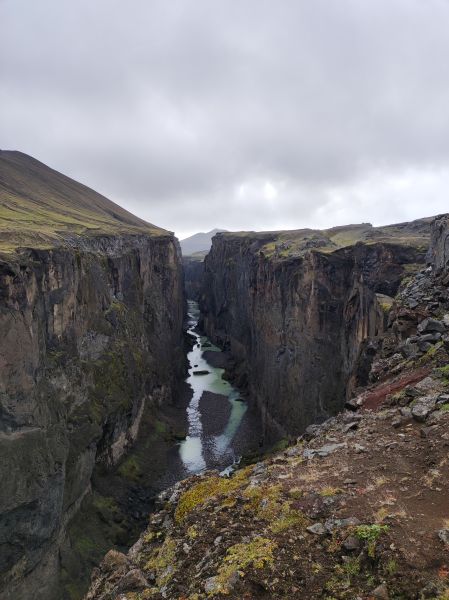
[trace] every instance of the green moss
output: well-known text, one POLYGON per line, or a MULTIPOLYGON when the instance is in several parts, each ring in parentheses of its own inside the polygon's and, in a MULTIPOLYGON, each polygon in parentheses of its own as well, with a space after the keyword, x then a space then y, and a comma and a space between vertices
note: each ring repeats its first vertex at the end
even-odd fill
POLYGON ((430 347, 427 351, 418 361, 418 365, 425 365, 432 361, 444 345, 442 341, 440 341, 430 347))
POLYGON ((306 516, 300 511, 291 509, 289 502, 284 502, 281 510, 281 514, 271 523, 270 528, 273 533, 280 533, 286 530, 297 529, 305 529, 309 522, 306 516))
POLYGON ((193 525, 189 527, 186 532, 187 537, 192 540, 197 538, 199 534, 198 529, 195 525, 193 525))
POLYGON ((146 563, 145 568, 148 571, 155 572, 158 586, 163 586, 167 584, 173 576, 176 570, 176 552, 177 544, 175 540, 170 537, 167 537, 159 548, 155 549, 152 555, 146 563))
POLYGON ((155 420, 154 425, 155 432, 160 436, 164 436, 167 432, 167 425, 163 422, 159 420, 155 420))
POLYGON ((281 499, 282 487, 279 485, 263 486, 250 486, 245 489, 243 493, 244 497, 247 498, 247 503, 245 507, 245 510, 253 513, 255 517, 270 521, 280 516, 282 511, 282 503, 281 499))
POLYGON ((120 512, 117 504, 115 500, 111 497, 106 497, 99 494, 95 492, 93 495, 92 502, 93 507, 100 513, 105 520, 111 520, 116 515, 120 512))
POLYGON ((239 471, 231 478, 226 478, 215 476, 209 477, 194 485, 181 495, 175 513, 175 520, 180 523, 186 518, 189 513, 199 506, 207 502, 209 499, 224 495, 228 495, 240 487, 246 482, 248 473, 250 469, 246 468, 239 471))
POLYGON ((243 575, 248 568, 261 569, 273 563, 273 553, 277 546, 276 542, 264 537, 257 537, 249 542, 236 544, 229 548, 224 559, 224 563, 219 569, 215 581, 215 585, 213 591, 208 595, 215 595, 218 593, 229 594, 229 585, 232 578, 236 572, 243 575))
POLYGON ((449 364, 442 367, 437 368, 436 371, 436 372, 440 377, 449 378, 449 364))
POLYGON ((395 560, 391 558, 391 560, 390 558, 385 566, 385 570, 387 574, 391 577, 394 576, 397 571, 397 564, 396 560, 395 560))
POLYGON ((326 598, 337 598, 353 599, 356 595, 354 588, 354 579, 359 576, 361 569, 360 558, 352 558, 347 560, 341 565, 336 565, 334 568, 334 575, 326 582, 325 587, 326 590, 335 595, 326 598))
POLYGON ((104 314, 107 316, 112 315, 110 314, 115 313, 121 316, 122 316, 126 313, 127 309, 126 305, 122 302, 121 302, 116 299, 114 299, 106 310, 104 314))
POLYGON ((303 490, 302 490, 298 487, 293 487, 288 490, 288 494, 291 498, 296 499, 300 499, 303 495, 303 490))
MULTIPOLYGON (((134 399, 136 390, 134 389, 132 375, 135 365, 132 363, 127 365, 125 361, 125 349, 118 347, 109 351, 101 360, 97 361, 92 365, 94 386, 92 390, 91 395, 98 406, 104 406, 101 412, 108 413, 115 409, 119 408, 127 410, 132 406, 134 399)), ((131 353, 127 354, 128 360, 132 357, 131 353)))

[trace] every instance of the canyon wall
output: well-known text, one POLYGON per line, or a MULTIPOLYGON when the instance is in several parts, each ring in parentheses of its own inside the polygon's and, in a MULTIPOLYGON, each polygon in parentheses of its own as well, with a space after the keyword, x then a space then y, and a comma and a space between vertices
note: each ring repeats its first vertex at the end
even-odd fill
POLYGON ((334 240, 349 233, 340 231, 330 233, 303 231, 298 242, 298 234, 286 232, 281 240, 277 233, 219 234, 214 239, 211 251, 206 258, 201 306, 205 332, 216 342, 229 350, 235 364, 234 376, 238 385, 247 387, 251 398, 255 399, 265 418, 267 426, 285 434, 295 434, 303 431, 311 423, 318 422, 339 411, 354 388, 363 383, 369 369, 369 340, 382 333, 386 320, 384 311, 404 275, 424 262, 430 224, 426 221, 411 226, 409 243, 403 243, 404 227, 400 225, 401 242, 396 242, 390 230, 383 230, 381 235, 368 225, 363 231, 363 238, 371 237, 369 243, 357 242, 339 248, 334 240))
POLYGON ((198 301, 201 293, 204 270, 204 257, 187 256, 183 256, 182 263, 183 261, 183 267, 186 298, 198 301))
POLYGON ((29 249, 1 255, 0 273, 0 469, 2 484, 0 491, 0 594, 3 600, 58 598, 58 550, 65 536, 66 526, 90 488, 91 475, 96 462, 113 465, 135 439, 144 410, 156 410, 161 403, 170 401, 174 386, 183 369, 182 331, 183 311, 182 270, 176 239, 168 233, 134 234, 85 236, 51 249, 29 249))

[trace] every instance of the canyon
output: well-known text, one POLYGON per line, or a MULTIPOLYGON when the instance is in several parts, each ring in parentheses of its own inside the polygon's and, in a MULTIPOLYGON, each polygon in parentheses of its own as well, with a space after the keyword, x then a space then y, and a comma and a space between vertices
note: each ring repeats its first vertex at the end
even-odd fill
POLYGON ((104 197, 22 153, 0 151, 0 450, 3 485, 0 494, 0 591, 4 600, 78 600, 87 590, 88 573, 111 547, 100 567, 94 569, 87 600, 231 597, 278 598, 415 598, 427 586, 436 599, 445 593, 444 558, 447 454, 449 313, 449 219, 447 215, 383 227, 361 224, 322 230, 216 233, 210 251, 183 256, 175 235, 133 216, 104 197), (429 544, 416 555, 406 560, 408 547, 421 533, 429 544), (423 520, 417 524, 410 514, 419 495, 423 520), (402 492, 401 507, 389 512, 388 504, 402 492), (373 549, 372 533, 389 540, 373 549), (412 480, 413 460, 420 476, 412 480), (426 518, 433 530, 422 533, 426 518), (394 448, 394 461, 383 448, 394 448), (423 573, 410 577, 411 567, 423 573))
MULTIPOLYGON (((272 319, 283 317, 282 311, 272 316, 279 306, 288 314, 299 303, 297 281, 305 280, 313 301, 303 305, 317 334, 332 333, 335 356, 329 356, 318 374, 324 383, 309 389, 321 393, 326 414, 320 415, 310 402, 306 416, 298 419, 296 403, 303 405, 299 393, 290 400, 291 417, 275 406, 279 392, 265 408, 269 419, 280 422, 284 430, 301 432, 284 449, 244 464, 228 477, 211 470, 186 479, 160 494, 156 512, 151 515, 149 525, 127 555, 111 550, 94 572, 87 600, 201 599, 212 598, 302 599, 362 599, 447 600, 449 592, 448 552, 449 440, 449 268, 447 248, 449 215, 443 215, 432 220, 393 227, 415 232, 415 239, 405 243, 403 253, 392 240, 363 244, 313 257, 308 252, 293 259, 266 258, 266 245, 275 237, 292 234, 229 234, 217 236, 205 264, 206 282, 201 298, 205 326, 213 338, 227 346, 236 363, 229 373, 235 382, 245 375, 237 363, 239 356, 249 370, 247 386, 263 410, 270 382, 261 369, 252 374, 258 365, 245 344, 259 357, 262 352, 269 370, 280 338, 272 335, 272 319), (358 360, 347 360, 347 348, 341 328, 350 314, 347 331, 364 361, 363 376, 354 368, 358 360), (343 278, 357 288, 355 308, 338 288, 343 278), (326 397, 328 371, 337 380, 335 405, 326 397), (352 319, 357 313, 361 317, 359 334, 355 337, 352 319), (432 232, 425 265, 420 263, 429 245, 423 240, 432 232), (321 301, 322 314, 315 316, 317 298, 321 301), (355 273, 344 272, 349 263, 356 266, 355 273), (272 301, 260 309, 260 296, 272 301), (252 328, 258 308, 263 316, 252 328), (328 289, 337 294, 334 305, 328 289), (334 265, 343 266, 339 276, 334 265)), ((318 351, 312 335, 302 348, 304 362, 313 367, 307 355, 318 351)), ((297 311, 299 327, 306 329, 305 318, 297 311)), ((295 332, 293 320, 288 323, 292 337, 295 332)), ((370 235, 386 234, 368 229, 370 235)))

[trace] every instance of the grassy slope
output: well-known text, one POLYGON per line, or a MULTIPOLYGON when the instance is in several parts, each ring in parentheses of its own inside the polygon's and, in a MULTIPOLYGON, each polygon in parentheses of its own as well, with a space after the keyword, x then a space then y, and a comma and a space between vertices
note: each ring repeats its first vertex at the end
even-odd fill
POLYGON ((286 258, 303 254, 308 250, 315 248, 321 252, 329 252, 361 242, 369 244, 380 242, 388 242, 414 246, 418 248, 426 249, 429 243, 430 233, 430 224, 432 217, 411 222, 379 227, 374 227, 368 223, 335 227, 327 230, 304 229, 287 231, 261 232, 240 232, 219 234, 228 237, 247 237, 254 240, 265 242, 260 249, 267 256, 275 256, 279 258, 286 258))
POLYGON ((20 152, 0 151, 0 251, 7 252, 20 247, 48 247, 61 244, 68 235, 88 235, 130 233, 144 233, 152 235, 166 234, 167 232, 138 218, 91 189, 67 177, 32 158, 20 152))

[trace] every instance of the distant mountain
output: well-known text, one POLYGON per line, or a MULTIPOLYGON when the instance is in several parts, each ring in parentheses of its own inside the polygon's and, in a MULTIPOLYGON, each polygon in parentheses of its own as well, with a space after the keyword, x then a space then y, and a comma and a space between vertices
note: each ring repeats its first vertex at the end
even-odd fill
POLYGON ((180 241, 183 256, 184 255, 191 255, 198 252, 208 252, 211 246, 212 242, 212 237, 217 233, 227 231, 222 229, 214 229, 206 233, 202 232, 193 235, 180 241))

